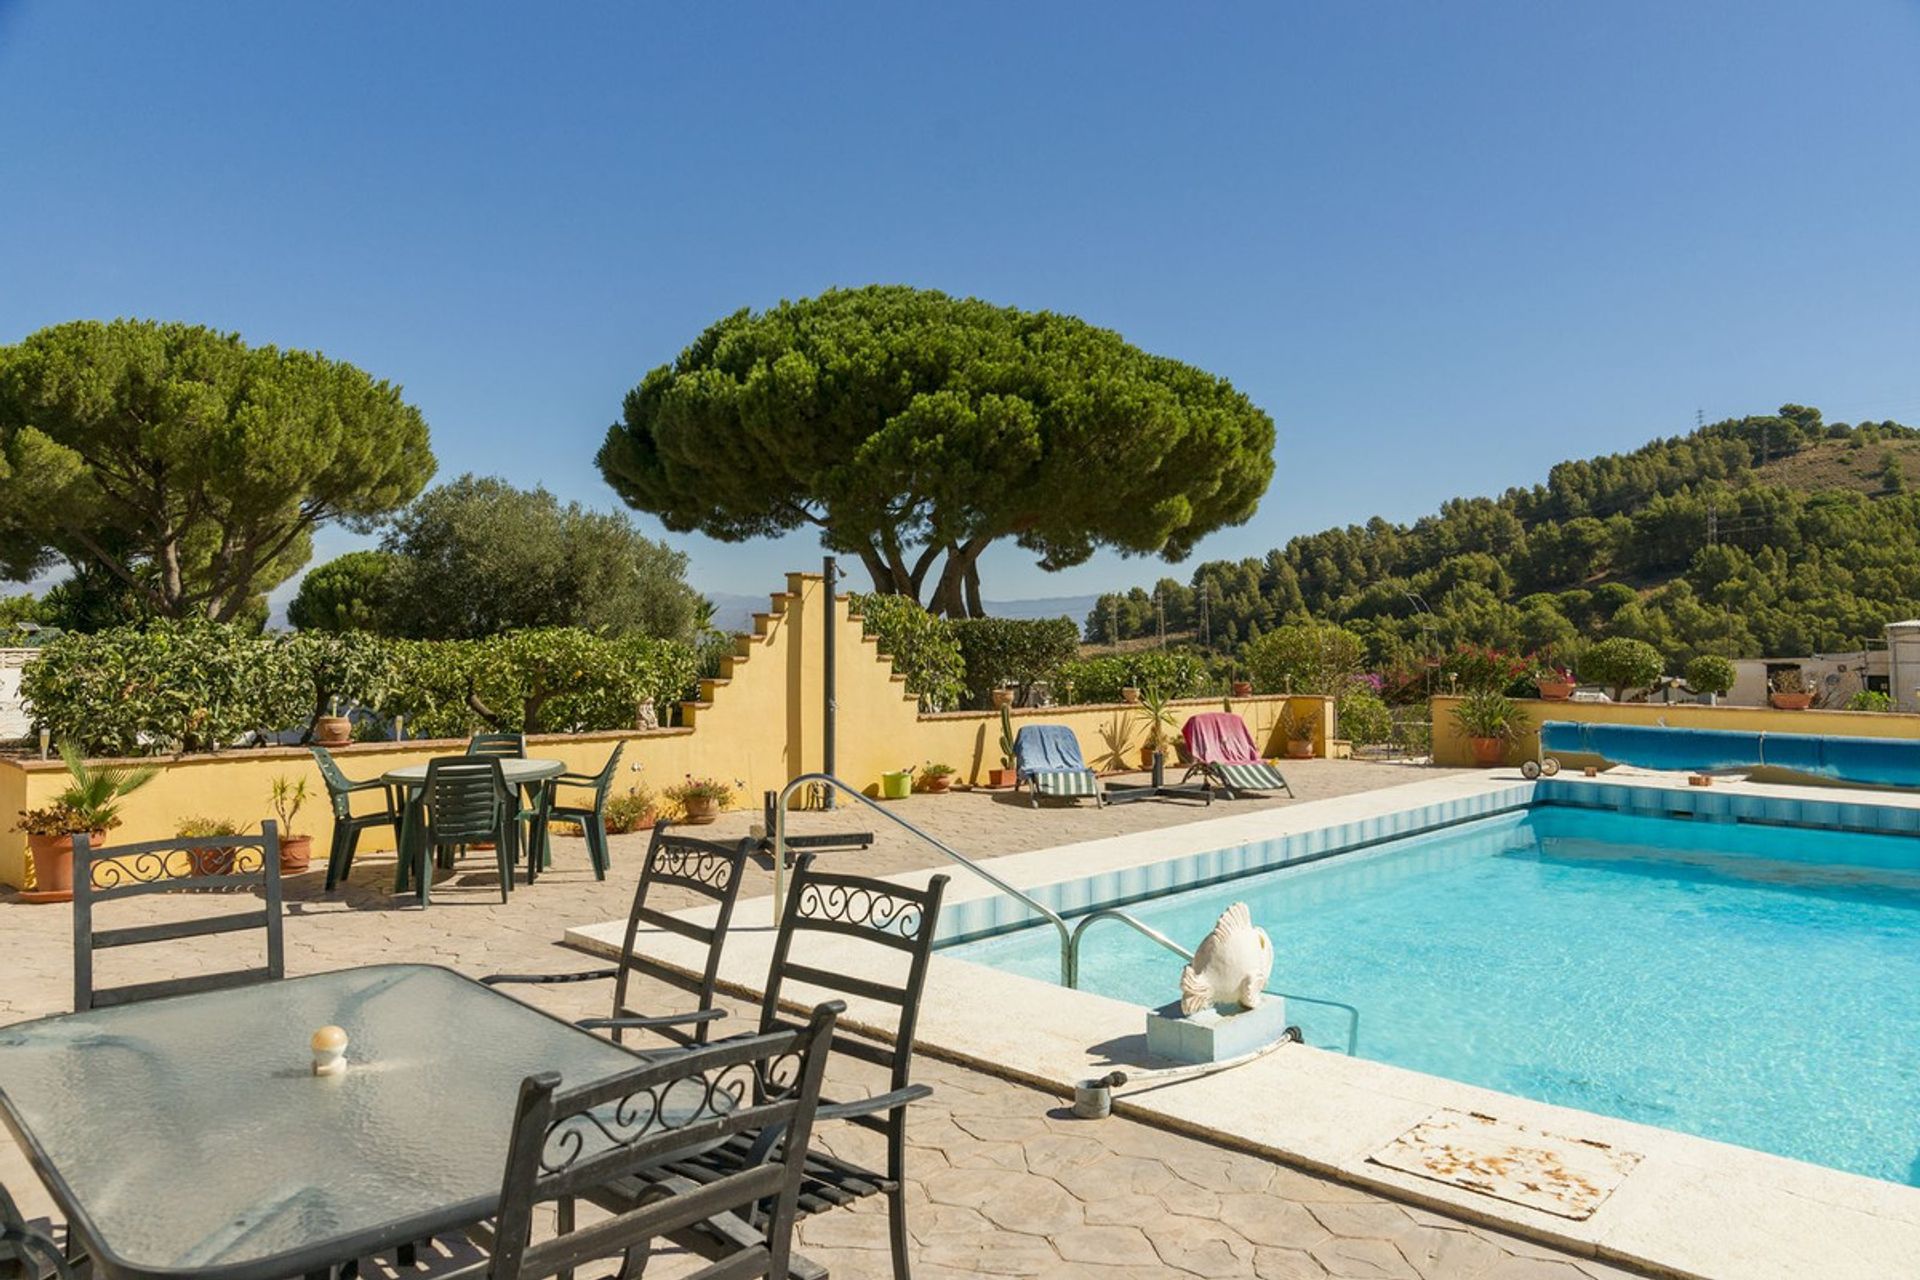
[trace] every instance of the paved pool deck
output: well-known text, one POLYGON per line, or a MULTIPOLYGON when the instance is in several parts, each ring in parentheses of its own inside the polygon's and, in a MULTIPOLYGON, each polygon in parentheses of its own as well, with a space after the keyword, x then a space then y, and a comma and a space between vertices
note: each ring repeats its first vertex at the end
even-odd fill
MULTIPOLYGON (((1076 1121, 1050 1092, 929 1055, 915 1073, 936 1089, 909 1123, 914 1273, 923 1280, 982 1275, 1131 1280, 1173 1276, 1294 1278, 1332 1276, 1363 1280, 1604 1280, 1638 1274, 1303 1171, 1296 1167, 1133 1119, 1076 1121)), ((615 837, 613 875, 596 884, 579 840, 558 840, 554 871, 503 907, 482 857, 464 863, 424 912, 390 895, 391 856, 366 855, 341 895, 324 896, 318 870, 288 881, 287 956, 294 975, 389 960, 442 963, 467 973, 581 968, 581 953, 558 944, 566 927, 625 916, 644 836, 615 837)), ((896 810, 956 846, 988 857, 1094 838, 1172 829, 1228 813, 1260 813, 1451 774, 1421 767, 1318 760, 1287 765, 1301 800, 1220 801, 1211 809, 1167 803, 1034 810, 1003 792, 915 796, 896 810)), ((6 969, 0 975, 0 1024, 70 1008, 70 911, 26 904, 0 890, 0 934, 7 942, 6 969)), ((881 1206, 871 1204, 810 1218, 801 1229, 802 1248, 841 1280, 890 1277, 881 1206)), ((876 875, 929 867, 938 857, 898 832, 880 831, 871 850, 830 856, 836 865, 876 875)), ((0 1176, 31 1217, 51 1213, 50 1203, 16 1147, 0 1136, 0 1176)), ((569 1018, 604 1013, 605 992, 575 987, 532 992, 544 1006, 569 1018)), ((140 899, 125 924, 171 918, 180 903, 140 899)), ((755 815, 730 812, 704 833, 720 839, 745 834, 755 815)), ((846 815, 800 814, 796 830, 868 826, 846 815)), ((879 1085, 837 1063, 832 1083, 851 1094, 879 1085)), ((858 1157, 866 1135, 854 1130, 825 1138, 858 1157)), ((765 864, 753 868, 747 894, 767 894, 772 881, 765 864)), ((414 1276, 448 1270, 458 1258, 441 1254, 414 1276)), ((673 1275, 673 1259, 664 1256, 648 1274, 673 1275)), ((684 998, 662 990, 660 1008, 679 1008, 684 998)), ((204 939, 211 961, 230 939, 204 939)))

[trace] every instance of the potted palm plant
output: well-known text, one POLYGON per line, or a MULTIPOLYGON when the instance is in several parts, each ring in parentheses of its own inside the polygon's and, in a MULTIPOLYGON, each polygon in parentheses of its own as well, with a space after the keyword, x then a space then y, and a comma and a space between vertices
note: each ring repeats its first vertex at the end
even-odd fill
POLYGON ((1452 709, 1453 718, 1470 743, 1475 762, 1483 768, 1503 764, 1510 743, 1524 731, 1527 725, 1526 715, 1516 703, 1497 690, 1483 689, 1470 692, 1452 709))
POLYGON ((1162 697, 1152 690, 1143 692, 1139 710, 1134 713, 1135 718, 1144 725, 1146 736, 1140 752, 1142 768, 1151 768, 1155 754, 1164 751, 1176 727, 1170 699, 1162 697))
POLYGON ((271 802, 279 821, 280 830, 279 861, 282 874, 299 874, 308 870, 311 861, 312 837, 308 834, 294 834, 293 822, 308 796, 307 783, 304 778, 294 779, 283 775, 274 778, 271 783, 271 802))
POLYGON ((69 773, 70 785, 45 809, 22 811, 20 827, 28 836, 29 850, 33 860, 34 889, 21 895, 25 902, 71 902, 73 881, 72 835, 85 831, 96 847, 108 831, 120 825, 120 801, 152 780, 158 773, 157 766, 89 765, 75 747, 64 745, 60 753, 69 773))
POLYGON ((1017 761, 1014 750, 1014 734, 1009 707, 1002 706, 999 710, 1001 729, 999 742, 1000 766, 990 771, 990 785, 997 788, 1014 786, 1017 781, 1017 761))

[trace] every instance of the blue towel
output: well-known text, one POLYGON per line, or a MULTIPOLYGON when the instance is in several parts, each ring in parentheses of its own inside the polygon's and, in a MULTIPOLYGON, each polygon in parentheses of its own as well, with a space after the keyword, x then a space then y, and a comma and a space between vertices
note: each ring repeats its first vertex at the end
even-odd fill
POLYGON ((1040 724, 1023 726, 1016 736, 1014 747, 1018 775, 1023 778, 1042 772, 1088 770, 1076 737, 1066 726, 1040 724))

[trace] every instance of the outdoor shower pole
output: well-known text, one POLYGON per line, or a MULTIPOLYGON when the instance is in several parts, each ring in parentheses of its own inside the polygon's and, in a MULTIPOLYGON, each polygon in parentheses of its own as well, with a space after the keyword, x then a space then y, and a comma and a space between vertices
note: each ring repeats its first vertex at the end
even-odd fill
MULTIPOLYGON (((835 776, 836 714, 836 593, 837 565, 834 556, 825 556, 823 564, 826 625, 823 640, 824 691, 822 772, 835 776)), ((823 809, 833 810, 836 799, 834 789, 828 786, 824 790, 823 809)))

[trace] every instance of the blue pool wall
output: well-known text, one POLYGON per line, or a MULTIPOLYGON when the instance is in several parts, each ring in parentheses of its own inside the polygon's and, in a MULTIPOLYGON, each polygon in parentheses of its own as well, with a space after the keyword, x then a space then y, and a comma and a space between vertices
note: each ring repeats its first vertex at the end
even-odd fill
MULTIPOLYGON (((1920 807, 1747 794, 1712 788, 1663 788, 1581 779, 1543 779, 1450 800, 1237 845, 1052 883, 1024 890, 1035 899, 1068 919, 1098 909, 1125 905, 1325 857, 1500 814, 1523 811, 1536 804, 1606 810, 1644 816, 1713 820, 1881 834, 1920 835, 1920 807)), ((1026 906, 1008 895, 996 894, 943 906, 937 944, 956 944, 1042 923, 1026 906)))

